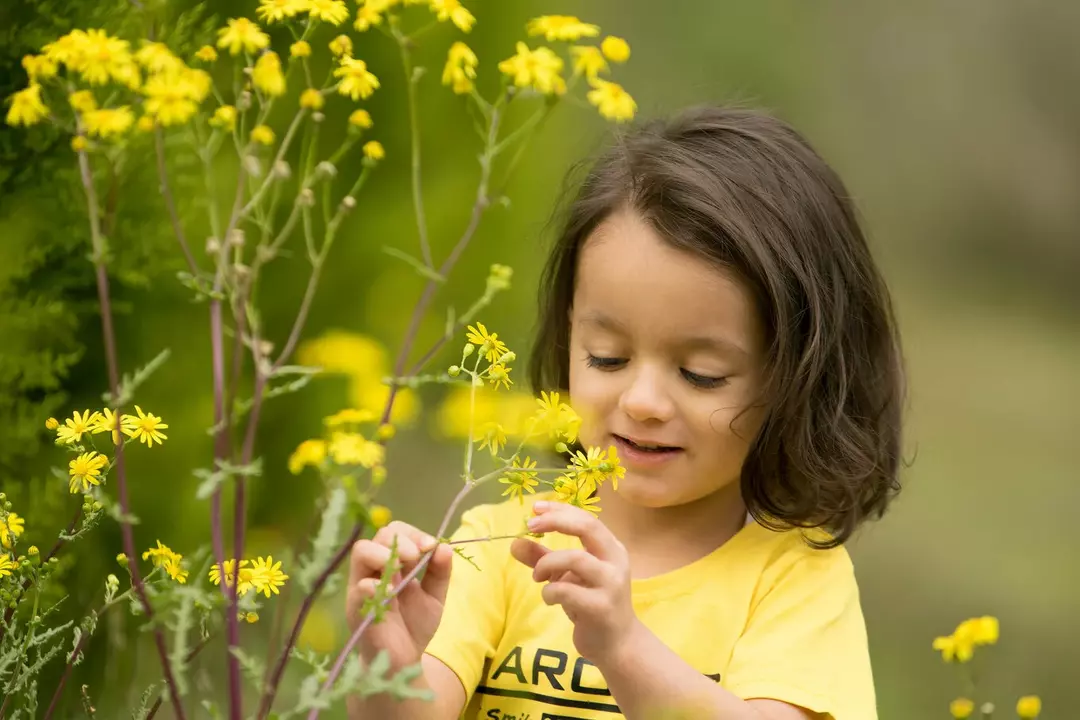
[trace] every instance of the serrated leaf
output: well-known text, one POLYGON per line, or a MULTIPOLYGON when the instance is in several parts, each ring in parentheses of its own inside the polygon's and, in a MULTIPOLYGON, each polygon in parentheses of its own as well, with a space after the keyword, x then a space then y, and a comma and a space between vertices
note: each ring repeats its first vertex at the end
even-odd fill
POLYGON ((315 581, 327 566, 340 544, 341 522, 347 508, 347 492, 339 487, 332 490, 321 518, 320 528, 313 542, 310 558, 305 557, 301 559, 302 564, 297 574, 298 580, 305 592, 310 592, 315 581))

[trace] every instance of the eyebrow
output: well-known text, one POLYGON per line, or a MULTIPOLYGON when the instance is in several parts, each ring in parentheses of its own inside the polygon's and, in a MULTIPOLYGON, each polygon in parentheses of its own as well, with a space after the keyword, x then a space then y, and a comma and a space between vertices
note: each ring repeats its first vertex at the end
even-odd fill
MULTIPOLYGON (((695 350, 713 351, 722 354, 736 354, 744 356, 750 355, 746 350, 737 344, 722 338, 710 336, 695 336, 682 339, 677 342, 677 346, 681 349, 690 351, 695 350)), ((582 315, 581 320, 582 324, 592 325, 602 329, 626 336, 630 335, 626 326, 618 320, 598 311, 591 311, 582 315)))

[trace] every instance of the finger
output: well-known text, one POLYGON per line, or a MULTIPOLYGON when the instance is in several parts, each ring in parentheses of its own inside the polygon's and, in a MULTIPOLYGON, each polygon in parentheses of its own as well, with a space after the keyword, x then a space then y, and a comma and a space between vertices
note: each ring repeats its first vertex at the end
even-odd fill
POLYGON ((606 585, 610 578, 609 565, 585 550, 563 550, 549 553, 540 559, 533 570, 533 579, 538 582, 555 581, 567 581, 564 575, 571 574, 581 581, 581 584, 592 587, 600 587, 606 585))
POLYGON ((350 583, 354 585, 360 580, 380 574, 383 570, 390 558, 390 550, 386 547, 369 540, 360 540, 353 545, 350 564, 350 583))
POLYGON ((513 541, 511 545, 511 553, 514 558, 525 565, 534 569, 538 561, 547 554, 551 552, 548 548, 532 540, 524 538, 518 538, 513 541))
POLYGON ((423 591, 442 603, 445 599, 449 584, 454 553, 448 545, 439 545, 436 549, 426 568, 420 585, 423 591))
MULTIPOLYGON (((375 596, 380 581, 375 578, 365 578, 349 586, 347 597, 347 610, 349 623, 354 627, 359 622, 362 608, 367 600, 375 596)), ((390 601, 389 608, 392 612, 397 610, 396 598, 390 601)))
POLYGON ((421 553, 419 546, 424 544, 425 538, 429 537, 417 529, 402 523, 391 523, 378 531, 374 538, 375 542, 385 547, 389 548, 396 545, 396 551, 400 566, 407 570, 411 570, 419 560, 421 553))
POLYGON ((589 612, 593 605, 590 599, 597 591, 593 589, 565 582, 555 582, 544 585, 541 592, 544 602, 548 605, 561 605, 572 621, 576 621, 576 614, 589 612))
POLYGON ((584 509, 561 503, 539 501, 534 504, 534 510, 537 514, 528 520, 528 529, 533 532, 558 532, 580 538, 585 549, 603 560, 615 560, 626 551, 610 531, 596 516, 584 509))

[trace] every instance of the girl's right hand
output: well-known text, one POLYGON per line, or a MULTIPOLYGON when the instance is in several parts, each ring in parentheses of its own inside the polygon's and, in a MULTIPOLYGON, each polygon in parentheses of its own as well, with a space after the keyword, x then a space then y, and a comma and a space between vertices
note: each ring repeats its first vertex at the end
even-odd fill
MULTIPOLYGON (((398 669, 418 663, 440 623, 451 571, 453 553, 450 547, 444 544, 438 546, 423 572, 423 580, 413 579, 389 604, 383 620, 368 626, 360 640, 359 647, 363 658, 369 662, 381 650, 388 651, 393 669, 398 669)), ((392 574, 390 589, 396 588, 404 577, 414 568, 424 554, 437 544, 434 538, 412 526, 395 521, 379 530, 372 540, 359 540, 352 548, 347 604, 349 626, 354 632, 363 619, 361 609, 364 601, 373 596, 380 580, 387 571, 392 574), (397 546, 397 563, 392 567, 387 567, 395 537, 397 546)))

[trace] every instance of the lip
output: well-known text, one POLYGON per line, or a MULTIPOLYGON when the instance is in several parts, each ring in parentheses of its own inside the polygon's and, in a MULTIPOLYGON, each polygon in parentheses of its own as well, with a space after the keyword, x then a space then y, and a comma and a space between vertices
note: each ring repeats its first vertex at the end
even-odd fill
MULTIPOLYGON (((660 467, 680 458, 685 451, 681 448, 660 452, 643 451, 626 442, 621 435, 612 434, 611 438, 615 445, 620 459, 624 461, 626 465, 636 467, 660 467)), ((640 442, 648 442, 652 444, 662 444, 644 440, 640 442)), ((634 442, 639 442, 634 438, 627 438, 634 442)))

